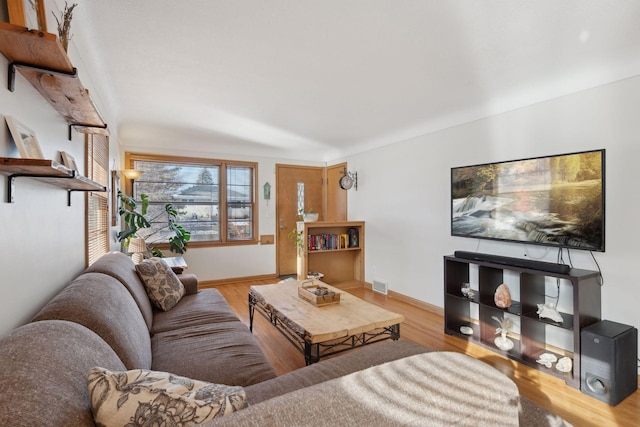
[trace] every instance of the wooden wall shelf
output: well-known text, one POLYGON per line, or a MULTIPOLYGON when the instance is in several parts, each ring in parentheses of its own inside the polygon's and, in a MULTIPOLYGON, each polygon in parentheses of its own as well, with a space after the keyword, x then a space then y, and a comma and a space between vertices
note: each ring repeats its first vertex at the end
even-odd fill
POLYGON ((0 51, 10 61, 8 73, 8 87, 12 89, 16 68, 65 119, 69 125, 69 139, 71 139, 71 127, 82 133, 97 133, 105 135, 109 135, 106 124, 100 115, 89 94, 88 90, 83 87, 77 75, 77 71, 73 66, 62 46, 55 35, 14 25, 4 22, 0 22, 0 51))
POLYGON ((71 192, 76 191, 87 191, 106 192, 107 188, 52 160, 36 159, 6 158, 0 158, 0 172, 8 175, 7 180, 8 184, 7 191, 7 203, 14 203, 15 185, 15 179, 19 177, 27 177, 51 184, 68 190, 68 206, 71 206, 71 192))

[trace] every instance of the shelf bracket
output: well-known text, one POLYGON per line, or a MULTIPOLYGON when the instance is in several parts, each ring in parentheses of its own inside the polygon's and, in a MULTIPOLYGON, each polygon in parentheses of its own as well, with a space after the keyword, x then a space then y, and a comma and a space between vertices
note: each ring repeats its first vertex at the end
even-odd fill
POLYGON ((15 175, 9 175, 7 181, 8 185, 7 192, 7 203, 14 203, 15 182, 15 175))
POLYGON ((39 66, 34 65, 17 61, 11 61, 8 66, 8 90, 14 93, 15 89, 15 74, 17 68, 22 68, 48 73, 48 74, 64 76, 72 78, 77 78, 78 76, 77 68, 74 67, 71 72, 53 69, 51 68, 39 66))
POLYGON ((75 127, 92 128, 107 129, 107 125, 106 123, 102 125, 89 124, 81 123, 69 123, 68 126, 68 140, 71 141, 72 139, 72 129, 75 127))
MULTIPOLYGON (((78 173, 74 170, 71 175, 67 176, 53 175, 31 174, 14 174, 8 175, 7 180, 8 185, 7 190, 7 203, 15 203, 15 179, 19 177, 36 178, 44 178, 67 179, 75 179, 78 173)), ((68 196, 67 198, 68 206, 71 206, 71 191, 95 191, 93 190, 78 190, 68 189, 68 196)))
MULTIPOLYGON (((71 204, 71 193, 75 191, 78 192, 85 192, 83 193, 96 191, 98 190, 86 189, 69 189, 67 190, 68 194, 67 200, 67 204, 70 208, 71 204)), ((107 191, 106 187, 103 191, 107 191)))

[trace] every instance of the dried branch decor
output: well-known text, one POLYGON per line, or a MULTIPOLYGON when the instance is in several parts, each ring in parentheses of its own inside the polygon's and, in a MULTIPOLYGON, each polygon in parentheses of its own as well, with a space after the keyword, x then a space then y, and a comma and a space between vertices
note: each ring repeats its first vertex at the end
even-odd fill
POLYGON ((73 37, 70 33, 71 22, 73 15, 73 11, 77 4, 73 4, 69 7, 65 1, 65 6, 64 10, 61 15, 61 20, 54 14, 53 14, 55 18, 58 25, 58 32, 61 43, 66 53, 68 48, 68 44, 69 40, 73 37))

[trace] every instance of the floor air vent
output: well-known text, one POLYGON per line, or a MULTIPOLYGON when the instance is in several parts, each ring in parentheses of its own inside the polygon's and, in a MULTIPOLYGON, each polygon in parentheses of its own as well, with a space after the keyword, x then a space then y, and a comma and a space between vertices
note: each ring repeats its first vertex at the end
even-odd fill
POLYGON ((374 279, 372 287, 373 291, 387 295, 388 291, 388 283, 375 280, 374 279))

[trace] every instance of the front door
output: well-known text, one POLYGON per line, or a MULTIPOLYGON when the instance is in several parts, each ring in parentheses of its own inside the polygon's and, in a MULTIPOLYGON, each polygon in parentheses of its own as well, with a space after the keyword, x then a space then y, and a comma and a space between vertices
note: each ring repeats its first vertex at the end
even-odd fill
POLYGON ((324 168, 289 165, 276 165, 276 207, 277 229, 276 243, 277 247, 277 275, 296 275, 296 261, 297 253, 294 239, 288 238, 291 231, 296 229, 296 222, 302 219, 298 215, 299 203, 301 203, 305 212, 312 210, 320 214, 319 221, 324 221, 324 168))

